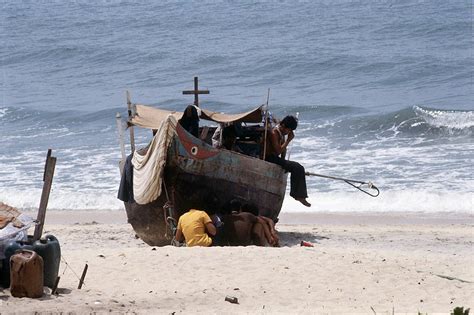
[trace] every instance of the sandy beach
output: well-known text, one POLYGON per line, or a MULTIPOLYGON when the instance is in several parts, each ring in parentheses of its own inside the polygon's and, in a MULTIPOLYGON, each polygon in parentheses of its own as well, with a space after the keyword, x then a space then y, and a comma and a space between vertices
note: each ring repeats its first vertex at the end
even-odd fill
POLYGON ((59 295, 53 296, 47 291, 41 299, 13 298, 8 289, 0 290, 0 313, 57 313, 62 312, 85 313, 196 314, 302 314, 351 313, 374 314, 410 313, 447 314, 457 306, 470 307, 474 306, 473 227, 474 219, 472 215, 447 214, 333 214, 329 213, 307 214, 282 214, 277 228, 280 233, 282 247, 227 247, 205 248, 150 247, 135 237, 134 231, 126 221, 125 213, 120 211, 48 211, 44 233, 51 233, 59 239, 63 256, 60 269, 59 295), (83 288, 78 290, 79 277, 86 262, 89 267, 83 288), (237 297, 238 305, 225 301, 226 296, 237 297), (301 240, 313 243, 315 247, 300 247, 301 240))

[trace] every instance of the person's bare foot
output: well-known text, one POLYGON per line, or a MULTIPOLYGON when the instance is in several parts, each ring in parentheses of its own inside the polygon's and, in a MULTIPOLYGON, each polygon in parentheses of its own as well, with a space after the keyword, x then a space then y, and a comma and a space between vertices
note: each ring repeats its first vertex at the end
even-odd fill
POLYGON ((297 200, 307 207, 311 207, 311 204, 305 199, 307 198, 294 198, 297 200))

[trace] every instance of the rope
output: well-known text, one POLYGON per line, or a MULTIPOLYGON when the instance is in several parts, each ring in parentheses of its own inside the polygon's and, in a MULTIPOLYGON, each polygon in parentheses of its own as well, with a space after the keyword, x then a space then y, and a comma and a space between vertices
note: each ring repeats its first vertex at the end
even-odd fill
POLYGON ((168 237, 168 230, 172 230, 169 228, 168 215, 167 210, 171 205, 166 185, 164 178, 163 179, 163 184, 167 201, 166 202, 163 206, 163 215, 165 223, 166 228, 165 231, 165 237, 168 237))
POLYGON ((165 237, 169 236, 168 235, 168 231, 172 232, 172 236, 171 245, 175 245, 176 241, 175 236, 176 226, 176 222, 172 214, 172 210, 174 206, 169 197, 166 185, 164 178, 163 179, 163 185, 165 189, 165 192, 167 201, 163 206, 163 214, 165 222, 166 228, 165 237), (172 224, 169 224, 171 220, 172 224))
POLYGON ((270 89, 268 89, 267 99, 266 103, 265 118, 264 129, 265 127, 264 138, 264 145, 263 160, 267 159, 266 158, 267 137, 268 130, 267 132, 268 126, 268 105, 269 101, 270 89))
POLYGON ((319 174, 308 172, 304 173, 308 176, 316 176, 329 179, 340 180, 350 185, 364 193, 372 197, 377 197, 380 193, 379 189, 371 182, 367 182, 356 180, 342 178, 319 174), (362 188, 363 185, 367 185, 368 190, 369 189, 373 189, 377 192, 371 193, 367 191, 362 188), (355 185, 358 184, 360 185, 355 185))
MULTIPOLYGON (((63 255, 61 255, 61 258, 64 263, 65 263, 66 267, 64 269, 63 273, 60 275, 63 276, 68 268, 70 269, 79 281, 80 281, 80 277, 76 274, 74 270, 67 262, 63 255)), ((85 285, 85 282, 83 282, 83 285, 85 285)))

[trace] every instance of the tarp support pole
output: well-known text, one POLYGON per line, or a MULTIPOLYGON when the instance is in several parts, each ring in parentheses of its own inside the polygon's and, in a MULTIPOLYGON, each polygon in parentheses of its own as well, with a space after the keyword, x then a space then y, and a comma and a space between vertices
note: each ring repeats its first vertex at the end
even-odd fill
MULTIPOLYGON (((132 109, 132 105, 129 91, 126 91, 127 102, 128 114, 129 121, 133 118, 132 109)), ((135 147, 134 130, 133 126, 131 126, 129 127, 130 133, 130 137, 131 151, 132 153, 135 152, 135 147)))
POLYGON ((123 167, 123 163, 124 165, 126 159, 125 148, 124 138, 123 131, 124 130, 122 121, 121 114, 120 113, 116 113, 116 119, 118 131, 119 140, 121 153, 121 158, 122 156, 120 163, 119 162, 121 173, 122 171, 123 167))

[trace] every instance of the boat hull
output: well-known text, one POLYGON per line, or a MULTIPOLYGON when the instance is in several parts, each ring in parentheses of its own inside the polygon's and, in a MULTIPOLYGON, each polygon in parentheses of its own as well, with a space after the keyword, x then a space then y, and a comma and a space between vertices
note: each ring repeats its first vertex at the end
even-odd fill
POLYGON ((260 215, 264 215, 276 221, 280 212, 286 190, 287 174, 277 165, 255 158, 231 151, 216 149, 186 132, 182 127, 177 125, 177 133, 168 149, 166 165, 163 176, 164 188, 158 199, 148 204, 125 203, 128 219, 138 236, 149 245, 156 246, 170 245, 171 233, 165 219, 168 215, 163 208, 166 202, 170 202, 173 206, 172 217, 177 221, 180 215, 192 208, 196 209, 221 211, 228 200, 237 199, 244 203, 251 203, 258 207, 260 215))

